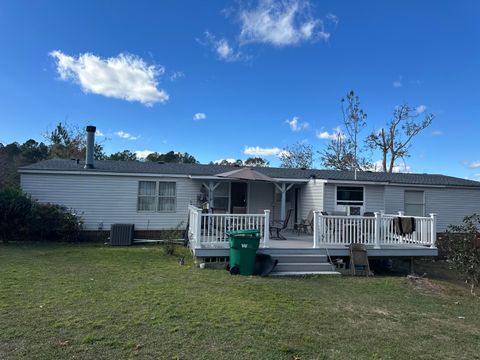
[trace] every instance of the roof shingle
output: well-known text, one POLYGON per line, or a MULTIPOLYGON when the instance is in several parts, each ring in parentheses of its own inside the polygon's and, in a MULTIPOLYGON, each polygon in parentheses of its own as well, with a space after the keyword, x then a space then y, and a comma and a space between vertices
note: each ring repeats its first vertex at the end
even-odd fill
MULTIPOLYGON (((96 160, 94 169, 85 170, 83 161, 70 160, 62 159, 51 159, 20 168, 20 170, 75 171, 87 171, 93 173, 104 172, 125 173, 163 174, 201 176, 212 176, 216 174, 232 170, 232 166, 173 163, 157 163, 133 161, 96 160)), ((399 184, 426 185, 472 187, 480 187, 480 182, 445 175, 435 174, 401 173, 367 172, 358 172, 357 173, 357 181, 380 182, 399 184)), ((273 178, 298 179, 308 179, 312 177, 319 179, 343 181, 355 181, 354 171, 345 171, 314 169, 300 169, 265 167, 257 167, 256 170, 273 178)))

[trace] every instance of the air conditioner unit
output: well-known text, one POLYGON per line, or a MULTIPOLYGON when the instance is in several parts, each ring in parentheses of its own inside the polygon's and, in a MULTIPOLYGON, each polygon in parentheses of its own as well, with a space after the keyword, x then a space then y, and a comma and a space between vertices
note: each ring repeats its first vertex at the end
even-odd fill
POLYGON ((361 214, 361 206, 349 206, 347 212, 348 216, 360 216, 361 214))
POLYGON ((112 224, 110 232, 110 244, 113 246, 122 246, 131 245, 133 240, 134 234, 134 224, 112 224))

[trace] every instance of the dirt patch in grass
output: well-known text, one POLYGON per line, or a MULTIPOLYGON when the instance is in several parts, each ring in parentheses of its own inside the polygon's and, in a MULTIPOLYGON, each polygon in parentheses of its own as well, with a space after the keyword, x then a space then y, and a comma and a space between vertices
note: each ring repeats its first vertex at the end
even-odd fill
POLYGON ((424 277, 407 277, 410 284, 415 290, 420 292, 426 294, 441 296, 447 296, 449 291, 447 287, 438 281, 434 281, 428 278, 424 277))

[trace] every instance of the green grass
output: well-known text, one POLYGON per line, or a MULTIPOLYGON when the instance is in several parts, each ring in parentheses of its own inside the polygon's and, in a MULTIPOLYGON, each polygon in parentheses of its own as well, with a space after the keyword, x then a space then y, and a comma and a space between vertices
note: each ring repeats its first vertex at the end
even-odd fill
POLYGON ((429 280, 413 283, 404 276, 386 276, 370 278, 334 277, 281 278, 232 277, 226 271, 195 268, 189 256, 184 267, 178 264, 178 257, 165 256, 160 246, 141 246, 118 248, 97 245, 33 244, 0 244, 0 359, 128 359, 292 359, 295 355, 301 359, 395 359, 480 358, 480 300, 471 296, 468 289, 452 280, 429 280))

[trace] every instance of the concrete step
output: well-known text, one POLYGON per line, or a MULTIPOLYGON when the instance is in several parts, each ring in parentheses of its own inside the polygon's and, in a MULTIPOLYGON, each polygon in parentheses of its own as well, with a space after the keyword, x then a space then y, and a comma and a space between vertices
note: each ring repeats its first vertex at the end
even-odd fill
POLYGON ((328 257, 325 255, 316 255, 288 254, 278 254, 274 253, 269 255, 273 257, 271 258, 277 259, 279 263, 328 263, 328 257))
POLYGON ((327 263, 280 263, 280 261, 274 269, 273 272, 315 272, 334 271, 335 269, 334 265, 327 263))
POLYGON ((296 271, 292 272, 286 271, 288 272, 273 272, 268 275, 271 276, 295 276, 316 275, 327 275, 340 276, 341 274, 340 272, 334 271, 296 271))

